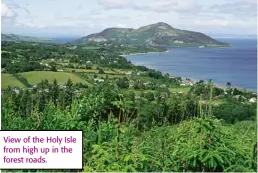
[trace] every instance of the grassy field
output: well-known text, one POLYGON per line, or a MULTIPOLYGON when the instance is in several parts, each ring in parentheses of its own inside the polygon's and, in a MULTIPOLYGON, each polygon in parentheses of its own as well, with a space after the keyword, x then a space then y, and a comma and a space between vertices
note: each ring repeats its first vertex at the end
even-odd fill
MULTIPOLYGON (((97 78, 102 78, 100 77, 106 78, 106 76, 109 76, 107 77, 111 79, 114 78, 121 78, 127 76, 125 75, 121 75, 113 74, 115 75, 111 74, 96 74, 97 76, 97 78)), ((94 74, 87 74, 89 78, 94 78, 94 74)))
POLYGON ((179 88, 171 88, 170 91, 173 92, 189 92, 191 88, 189 87, 181 87, 179 88))
POLYGON ((99 49, 101 47, 93 46, 88 46, 86 47, 81 48, 83 49, 99 49))
POLYGON ((80 82, 84 84, 88 84, 87 82, 80 78, 70 73, 64 72, 59 72, 41 71, 31 71, 33 72, 29 72, 21 73, 22 77, 23 76, 27 79, 30 84, 34 85, 39 83, 43 80, 47 79, 49 82, 53 82, 53 81, 55 78, 58 82, 58 84, 62 84, 66 83, 69 78, 75 83, 79 83, 80 82))
MULTIPOLYGON (((95 73, 99 70, 93 69, 78 69, 68 68, 64 68, 64 71, 72 72, 74 70, 76 72, 80 72, 91 73, 95 73)), ((105 74, 117 74, 117 72, 112 71, 109 69, 104 69, 105 74)))
POLYGON ((90 73, 94 73, 98 70, 88 69, 78 69, 68 68, 64 68, 64 71, 72 72, 74 70, 76 72, 81 72, 90 73))
POLYGON ((1 78, 2 88, 7 88, 9 86, 26 87, 24 85, 11 74, 1 74, 1 78))

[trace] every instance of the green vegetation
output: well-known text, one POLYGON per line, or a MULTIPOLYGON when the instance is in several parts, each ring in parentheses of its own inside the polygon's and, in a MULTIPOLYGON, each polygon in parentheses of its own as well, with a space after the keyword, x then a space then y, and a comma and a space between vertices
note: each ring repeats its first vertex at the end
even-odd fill
POLYGON ((21 73, 21 75, 27 79, 30 84, 34 85, 39 83, 43 80, 53 81, 55 78, 58 82, 58 84, 64 84, 69 79, 71 79, 72 82, 77 83, 86 83, 85 81, 78 77, 70 73, 63 72, 59 72, 43 71, 32 71, 34 72, 29 72, 21 73))
POLYGON ((11 74, 1 74, 1 80, 2 88, 8 88, 6 87, 11 86, 24 87, 24 85, 11 74))
MULTIPOLYGON (((257 168, 257 132, 256 121, 257 103, 249 102, 250 98, 256 98, 257 94, 228 86, 224 90, 213 85, 212 81, 207 82, 201 81, 194 83, 188 79, 184 80, 179 77, 174 77, 143 66, 136 66, 129 62, 123 57, 118 55, 123 51, 128 52, 136 50, 127 47, 123 48, 111 49, 107 46, 96 49, 84 49, 79 46, 74 49, 70 49, 71 45, 34 44, 30 43, 2 43, 2 69, 6 69, 2 76, 2 117, 1 121, 2 130, 83 130, 84 143, 83 158, 84 167, 82 171, 89 172, 175 172, 255 172, 257 168)), ((54 171, 74 172, 82 170, 56 170, 54 171)), ((17 170, 26 172, 29 170, 17 170)))
POLYGON ((189 92, 191 88, 189 87, 178 87, 180 88, 174 88, 170 90, 173 92, 189 92))

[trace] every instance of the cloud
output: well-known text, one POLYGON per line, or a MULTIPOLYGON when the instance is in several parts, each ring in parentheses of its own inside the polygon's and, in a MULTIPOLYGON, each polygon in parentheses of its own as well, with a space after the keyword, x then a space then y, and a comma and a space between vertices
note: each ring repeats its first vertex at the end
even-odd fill
POLYGON ((130 9, 140 11, 147 11, 161 13, 165 13, 173 11, 178 12, 196 12, 200 11, 202 7, 199 5, 195 3, 178 0, 170 0, 164 1, 164 0, 157 2, 148 3, 147 5, 139 5, 135 3, 132 2, 134 1, 126 0, 98 0, 99 5, 103 6, 104 8, 108 10, 113 9, 130 9))
MULTIPOLYGON (((22 11, 27 13, 29 16, 30 12, 27 8, 22 6, 18 4, 13 0, 8 0, 6 4, 11 10, 12 8, 12 11, 16 11, 14 12, 18 13, 18 11, 22 11)), ((28 4, 23 4, 26 6, 30 5, 27 3, 28 4)))
POLYGON ((258 2, 257 0, 247 0, 248 2, 253 4, 257 4, 258 2))
POLYGON ((126 8, 130 7, 133 3, 131 1, 127 0, 97 0, 97 1, 99 4, 100 5, 107 9, 119 9, 126 8))
MULTIPOLYGON (((98 32, 106 28, 112 27, 129 28, 136 28, 153 23, 163 21, 177 28, 188 30, 194 30, 202 32, 245 32, 256 33, 256 20, 257 22, 256 12, 257 0, 220 0, 216 1, 198 0, 138 0, 97 0, 97 3, 87 3, 81 0, 78 4, 67 0, 62 8, 67 10, 60 10, 56 11, 55 8, 48 8, 47 4, 43 1, 27 5, 21 1, 5 0, 2 6, 2 28, 9 32, 34 31, 45 31, 51 33, 53 31, 81 34, 88 34, 98 32), (43 9, 47 9, 47 13, 41 13, 41 10, 35 10, 35 8, 43 9)), ((54 6, 58 5, 59 1, 52 1, 54 6)))
POLYGON ((145 6, 139 6, 135 5, 134 8, 136 10, 149 11, 161 13, 172 12, 170 11, 181 12, 187 12, 185 13, 193 12, 197 12, 201 10, 202 8, 201 6, 195 3, 188 2, 184 1, 174 0, 170 0, 166 1, 162 1, 149 4, 145 6))
POLYGON ((120 28, 126 28, 128 26, 125 24, 117 24, 116 26, 120 28))
POLYGON ((238 26, 243 25, 241 26, 245 25, 245 22, 241 21, 232 20, 220 19, 212 19, 214 20, 204 21, 195 21, 194 24, 201 26, 217 26, 221 27, 232 26, 230 27, 234 26, 238 26))
POLYGON ((15 16, 15 13, 9 8, 4 4, 1 4, 1 17, 6 18, 10 18, 15 16))
POLYGON ((250 18, 250 19, 244 21, 240 19, 234 19, 234 20, 227 18, 223 19, 219 19, 207 20, 198 20, 192 23, 192 26, 197 30, 199 30, 199 28, 202 28, 203 31, 212 32, 231 33, 256 33, 256 23, 254 18, 250 18))
POLYGON ((257 15, 257 6, 258 5, 254 4, 254 0, 239 0, 241 1, 237 1, 223 4, 215 5, 211 6, 210 8, 211 12, 217 13, 221 13, 226 14, 233 15, 236 17, 242 17, 240 18, 251 17, 249 16, 253 17, 257 15))

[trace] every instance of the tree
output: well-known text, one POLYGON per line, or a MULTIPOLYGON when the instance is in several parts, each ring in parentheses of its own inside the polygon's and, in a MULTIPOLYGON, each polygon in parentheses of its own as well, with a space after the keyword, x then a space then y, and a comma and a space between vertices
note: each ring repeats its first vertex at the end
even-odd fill
POLYGON ((125 77, 121 78, 119 78, 116 83, 119 88, 129 88, 129 80, 125 77))
POLYGON ((102 68, 100 69, 99 70, 99 74, 105 74, 104 70, 102 68))
POLYGON ((52 96, 52 101, 56 107, 57 105, 57 104, 59 93, 59 86, 56 79, 55 78, 50 88, 51 98, 52 96))
POLYGON ((231 83, 229 82, 227 82, 226 85, 227 87, 231 87, 231 83))
POLYGON ((153 92, 147 92, 145 95, 146 98, 150 101, 154 101, 155 99, 153 92))
POLYGON ((66 84, 65 85, 65 97, 64 95, 65 103, 65 107, 68 107, 66 106, 70 107, 71 104, 73 99, 74 92, 73 87, 73 83, 70 78, 69 78, 66 84))
POLYGON ((27 91, 29 90, 26 90, 22 92, 22 95, 20 99, 20 109, 22 117, 31 116, 29 115, 32 110, 30 95, 31 94, 27 91))
POLYGON ((57 70, 56 66, 51 66, 50 71, 57 72, 57 70))

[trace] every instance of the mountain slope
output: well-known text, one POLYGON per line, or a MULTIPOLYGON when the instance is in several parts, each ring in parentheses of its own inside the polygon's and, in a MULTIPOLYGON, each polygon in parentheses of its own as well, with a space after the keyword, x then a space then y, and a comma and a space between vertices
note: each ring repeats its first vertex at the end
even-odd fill
POLYGON ((209 47, 218 46, 229 46, 229 44, 220 42, 204 34, 197 32, 183 30, 177 29, 163 22, 158 23, 149 25, 141 27, 137 29, 127 28, 110 28, 106 29, 99 33, 89 35, 76 40, 76 43, 81 44, 96 42, 118 43, 119 44, 143 44, 153 45, 176 46, 205 46, 209 47))

